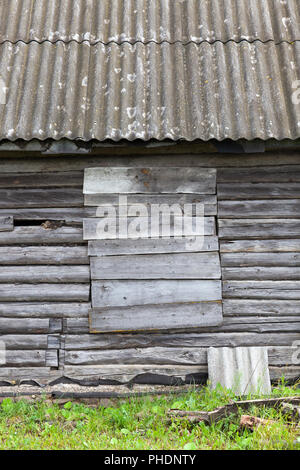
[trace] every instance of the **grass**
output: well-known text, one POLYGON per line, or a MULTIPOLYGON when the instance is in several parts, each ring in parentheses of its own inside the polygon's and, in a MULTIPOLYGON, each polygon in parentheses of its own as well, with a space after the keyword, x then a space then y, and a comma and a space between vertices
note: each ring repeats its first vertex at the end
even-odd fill
MULTIPOLYGON (((202 424, 191 426, 187 423, 176 423, 168 424, 166 413, 169 408, 210 411, 235 399, 231 392, 220 388, 213 392, 204 387, 195 389, 181 396, 171 396, 134 398, 116 401, 115 406, 93 408, 70 402, 61 407, 55 404, 51 405, 44 400, 32 404, 25 401, 14 402, 10 399, 5 399, 0 406, 0 449, 18 450, 33 449, 94 449, 117 450, 194 450, 198 449, 211 450, 216 449, 239 450, 280 449, 300 450, 299 430, 295 424, 289 425, 286 417, 278 410, 270 408, 253 407, 246 413, 264 418, 275 420, 275 424, 260 427, 253 432, 240 429, 239 424, 242 409, 239 416, 230 416, 211 426, 202 424)), ((287 387, 283 382, 272 390, 272 396, 295 396, 300 394, 300 390, 295 387, 287 387)))

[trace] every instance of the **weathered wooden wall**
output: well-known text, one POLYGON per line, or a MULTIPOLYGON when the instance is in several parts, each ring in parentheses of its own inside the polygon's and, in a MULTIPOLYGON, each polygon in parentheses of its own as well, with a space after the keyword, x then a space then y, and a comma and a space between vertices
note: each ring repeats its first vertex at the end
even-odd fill
MULTIPOLYGON (((0 163, 0 338, 6 345, 6 363, 0 367, 0 381, 34 380, 40 383, 48 383, 60 377, 90 383, 106 380, 126 381, 131 380, 150 380, 164 383, 168 380, 201 380, 207 375, 206 355, 208 346, 268 346, 272 378, 277 379, 284 373, 289 379, 300 375, 300 365, 293 364, 294 342, 300 339, 300 156, 292 154, 219 156, 215 155, 179 155, 120 157, 31 157, 27 154, 20 158, 2 157, 0 163), (206 196, 206 216, 215 218, 220 243, 223 285, 223 325, 216 327, 206 327, 190 331, 125 334, 90 334, 88 315, 90 307, 90 274, 89 257, 98 253, 97 241, 91 242, 89 248, 83 238, 82 220, 94 216, 99 197, 89 196, 89 207, 84 207, 83 188, 83 173, 85 168, 94 167, 144 168, 149 166, 190 168, 199 167, 217 170, 217 191, 218 203, 212 194, 206 196)), ((104 255, 124 255, 124 245, 112 240, 105 247, 104 255)), ((217 240, 213 238, 207 242, 207 253, 217 250, 217 240)), ((152 243, 149 253, 161 253, 161 246, 152 243)), ((126 243, 127 255, 135 255, 134 246, 126 243)), ((171 249, 180 255, 182 248, 179 243, 171 249)), ((133 305, 131 315, 137 315, 133 305)))

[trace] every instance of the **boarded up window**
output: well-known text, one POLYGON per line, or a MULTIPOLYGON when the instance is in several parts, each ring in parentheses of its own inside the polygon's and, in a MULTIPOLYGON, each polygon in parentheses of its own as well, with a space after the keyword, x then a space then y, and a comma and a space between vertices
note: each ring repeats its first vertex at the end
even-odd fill
POLYGON ((218 241, 216 233, 216 170, 202 168, 151 167, 147 168, 90 168, 85 170, 84 186, 85 204, 94 216, 84 220, 84 239, 88 240, 92 283, 92 308, 90 314, 90 333, 170 330, 175 329, 188 329, 215 326, 222 322, 221 288, 221 276, 218 241))

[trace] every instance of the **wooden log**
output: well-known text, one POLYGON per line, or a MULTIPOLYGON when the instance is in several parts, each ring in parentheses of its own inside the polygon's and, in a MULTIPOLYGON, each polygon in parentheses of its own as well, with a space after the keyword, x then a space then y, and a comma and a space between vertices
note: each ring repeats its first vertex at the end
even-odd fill
POLYGON ((219 237, 229 239, 238 239, 245 238, 243 239, 256 238, 300 238, 300 219, 218 219, 219 227, 219 237))
POLYGON ((0 271, 0 283, 6 283, 4 284, 15 283, 32 284, 47 283, 51 284, 58 283, 62 283, 66 284, 71 283, 88 283, 90 280, 90 273, 89 266, 84 266, 78 265, 80 266, 5 266, 0 271))
POLYGON ((263 299, 259 300, 243 299, 223 299, 223 312, 224 316, 235 316, 239 315, 244 316, 244 315, 251 316, 249 315, 258 316, 262 315, 277 316, 282 317, 292 315, 300 315, 300 301, 294 300, 267 300, 263 299))
MULTIPOLYGON (((88 255, 91 256, 130 255, 147 254, 182 253, 187 251, 187 240, 183 238, 182 239, 170 238, 148 238, 136 240, 130 239, 108 240, 93 240, 88 242, 88 255)), ((206 236, 199 240, 195 240, 194 247, 200 252, 205 252, 218 251, 219 244, 217 236, 206 236)), ((188 247, 191 249, 193 245, 192 244, 188 247)))
POLYGON ((221 302, 197 302, 189 304, 180 304, 148 305, 144 306, 102 309, 92 309, 90 312, 90 333, 96 333, 142 331, 152 330, 156 331, 174 329, 190 329, 202 327, 218 325, 222 323, 222 307, 221 302))
MULTIPOLYGON (((279 199, 281 200, 273 200, 269 201, 265 200, 257 200, 249 201, 251 200, 239 201, 221 201, 218 205, 218 213, 220 218, 226 218, 239 219, 243 218, 247 219, 252 218, 277 218, 281 217, 286 218, 297 218, 300 212, 300 199, 295 199, 285 200, 279 199)), ((299 196, 300 198, 300 191, 299 196)))
POLYGON ((85 302, 89 301, 89 295, 90 287, 89 282, 85 284, 36 284, 38 285, 30 284, 0 284, 0 302, 26 301, 63 302, 73 301, 78 302, 82 301, 85 302))
POLYGON ((219 256, 217 252, 205 253, 187 253, 172 254, 116 256, 96 257, 91 258, 91 277, 93 280, 110 279, 200 279, 220 279, 221 275, 219 256))
POLYGON ((283 280, 300 280, 300 267, 266 267, 257 266, 253 267, 230 267, 222 268, 222 280, 272 280, 276 281, 283 280))
POLYGON ((49 323, 49 319, 35 319, 27 318, 23 319, 15 318, 0 318, 0 334, 9 334, 13 333, 26 334, 26 333, 31 334, 35 333, 37 334, 50 333, 49 323))
MULTIPOLYGON (((46 334, 3 334, 0 338, 5 345, 6 350, 47 350, 49 346, 49 336, 46 334)), ((51 338, 50 343, 52 347, 55 343, 51 338)))
MULTIPOLYGON (((224 318, 223 324, 217 327, 213 327, 215 332, 258 332, 256 333, 279 332, 281 333, 286 332, 300 332, 300 321, 299 316, 283 317, 261 317, 255 318, 251 317, 236 317, 224 318)), ((213 331, 210 328, 209 331, 213 331)))
POLYGON ((232 332, 223 333, 217 332, 201 332, 194 332, 190 333, 181 333, 171 334, 167 333, 151 334, 108 334, 94 335, 92 334, 66 335, 65 340, 65 350, 90 350, 94 349, 99 350, 114 350, 137 348, 160 347, 180 348, 209 347, 229 347, 252 346, 272 346, 276 347, 281 346, 291 346, 295 341, 299 341, 299 333, 283 333, 279 332, 275 333, 270 333, 232 332))
MULTIPOLYGON (((266 199, 299 199, 300 195, 300 182, 296 183, 280 183, 276 182, 268 183, 254 183, 252 182, 248 184, 243 182, 238 183, 218 184, 217 190, 218 192, 218 200, 222 201, 225 200, 239 200, 244 199, 248 200, 255 199, 253 200, 266 199)), ((222 207, 226 207, 226 205, 223 206, 223 201, 222 203, 222 207)))
POLYGON ((0 316, 3 318, 30 318, 72 318, 81 318, 85 317, 88 318, 88 312, 92 305, 88 302, 84 303, 82 302, 78 303, 70 302, 61 303, 55 302, 50 303, 40 302, 7 302, 3 303, 0 303, 0 316))
MULTIPOLYGON (((3 381, 14 384, 19 383, 20 380, 29 380, 37 382, 43 379, 50 380, 51 378, 50 367, 27 367, 29 368, 23 367, 0 367, 0 381, 3 382, 3 381)), ((54 381, 55 377, 52 376, 54 381)))
POLYGON ((0 232, 9 232, 13 231, 14 227, 14 224, 13 217, 9 216, 3 216, 5 217, 0 217, 0 232))
POLYGON ((223 281, 223 298, 267 299, 298 300, 300 299, 300 281, 236 281, 223 281))
POLYGON ((0 265, 24 265, 89 265, 89 260, 86 246, 45 246, 41 247, 35 246, 12 246, 6 247, 0 246, 0 265))
POLYGON ((13 231, 9 233, 4 232, 0 232, 0 245, 22 245, 26 244, 31 245, 43 245, 52 244, 56 245, 61 243, 66 244, 83 244, 83 233, 82 228, 72 227, 62 227, 54 229, 46 229, 40 226, 18 226, 20 227, 15 227, 13 231))
MULTIPOLYGON (((265 240, 228 240, 220 242, 220 253, 235 253, 246 252, 251 253, 255 252, 260 253, 264 252, 268 253, 275 253, 300 252, 300 244, 298 239, 269 239, 265 240)), ((273 255, 276 260, 277 255, 273 255)), ((241 256, 245 256, 244 254, 241 256)))
POLYGON ((44 206, 39 208, 31 208, 31 207, 7 209, 0 208, 0 217, 7 216, 9 215, 14 217, 14 220, 20 223, 24 221, 28 222, 29 221, 34 221, 35 223, 39 221, 43 222, 47 220, 64 222, 65 224, 82 226, 82 220, 87 217, 94 216, 96 212, 94 208, 84 207, 62 207, 58 208, 48 207, 44 206))
POLYGON ((169 238, 173 236, 182 238, 184 234, 185 237, 206 236, 212 236, 216 234, 215 217, 205 217, 203 227, 197 232, 196 226, 190 227, 186 225, 183 231, 183 218, 180 216, 175 216, 173 221, 169 219, 161 221, 157 227, 155 223, 151 224, 151 217, 139 217, 138 219, 133 217, 128 217, 125 228, 125 230, 120 230, 121 223, 121 219, 109 218, 103 219, 99 218, 87 219, 83 219, 83 236, 84 240, 96 240, 123 239, 155 238, 164 237, 169 238), (104 230, 104 226, 110 227, 111 231, 104 230), (140 224, 136 230, 136 223, 140 224))
POLYGON ((0 208, 41 207, 77 207, 83 205, 83 198, 82 189, 72 188, 64 189, 66 188, 44 189, 21 189, 0 189, 0 208))
MULTIPOLYGON (((223 168, 219 169, 217 175, 218 183, 235 183, 239 184, 256 183, 300 183, 300 169, 299 160, 296 156, 294 160, 295 165, 288 165, 283 162, 283 166, 276 166, 275 161, 273 166, 261 166, 257 160, 256 166, 248 168, 240 168, 247 162, 243 162, 236 168, 223 168)), ((267 159, 263 159, 260 164, 264 165, 267 159)))
POLYGON ((287 252, 283 253, 246 253, 223 253, 221 256, 221 263, 222 267, 236 267, 234 268, 243 267, 270 267, 274 268, 283 267, 300 267, 300 252, 292 253, 287 252))
MULTIPOLYGON (((204 215, 209 216, 213 216, 217 215, 217 199, 215 195, 187 194, 147 194, 146 196, 142 194, 130 194, 126 195, 126 198, 122 197, 118 194, 84 194, 84 202, 85 206, 94 206, 95 208, 93 217, 98 217, 97 212, 97 207, 115 207, 117 210, 126 203, 128 207, 133 204, 143 204, 148 208, 155 204, 179 205, 184 213, 185 204, 204 204, 204 215)), ((123 216, 123 211, 118 211, 118 216, 123 216)))
POLYGON ((84 178, 84 194, 95 194, 100 193, 104 194, 119 193, 163 193, 181 193, 216 194, 216 170, 212 169, 169 167, 168 169, 155 167, 139 168, 86 168, 84 178))
POLYGON ((40 366, 57 367, 57 351, 53 350, 49 351, 45 350, 26 350, 22 351, 18 350, 15 351, 11 350, 7 350, 5 356, 5 367, 36 367, 40 366))
POLYGON ((89 317, 85 317, 81 318, 67 318, 63 320, 63 332, 65 335, 70 334, 85 334, 90 332, 89 319, 89 317))
POLYGON ((92 302, 93 308, 101 307, 120 306, 125 307, 157 303, 158 304, 198 302, 205 301, 214 301, 221 300, 221 285, 220 281, 214 281, 206 280, 202 281, 190 280, 175 281, 177 280, 164 280, 144 281, 139 280, 135 281, 92 281, 92 302))
POLYGON ((73 171, 75 172, 67 171, 69 172, 33 173, 21 173, 17 172, 13 173, 0 173, 0 188, 30 188, 34 189, 39 188, 52 188, 57 187, 68 188, 73 187, 82 188, 83 184, 83 171, 73 171))

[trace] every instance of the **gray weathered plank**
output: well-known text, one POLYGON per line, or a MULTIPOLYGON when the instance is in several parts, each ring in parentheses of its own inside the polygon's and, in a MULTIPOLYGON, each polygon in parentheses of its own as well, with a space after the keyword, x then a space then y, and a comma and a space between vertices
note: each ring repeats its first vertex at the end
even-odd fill
POLYGON ((84 179, 84 194, 91 194, 100 193, 104 194, 119 193, 181 193, 216 194, 216 169, 168 167, 170 168, 149 167, 143 168, 118 168, 86 168, 84 179))
MULTIPOLYGON (((285 252, 283 253, 292 252, 300 252, 300 246, 299 239, 269 239, 265 240, 228 240, 220 242, 220 253, 234 253, 247 252, 251 253, 255 252, 260 253, 276 253, 285 252)), ((278 255, 274 255, 273 254, 275 261, 278 255)))
POLYGON ((178 333, 170 335, 169 333, 151 334, 108 334, 94 335, 92 334, 66 335, 65 342, 65 350, 114 350, 132 348, 165 347, 175 348, 208 347, 228 347, 251 346, 291 346, 295 341, 299 341, 299 333, 287 332, 289 333, 270 333, 232 332, 227 333, 213 332, 205 332, 201 333, 197 332, 191 333, 178 333))
POLYGON ((300 300, 300 281, 223 281, 223 298, 250 298, 264 299, 271 298, 269 299, 296 300, 300 300))
POLYGON ((48 229, 38 226, 18 226, 20 227, 15 227, 13 231, 9 233, 4 232, 0 232, 0 245, 13 245, 28 244, 32 245, 57 244, 63 243, 64 244, 70 244, 83 243, 83 233, 82 228, 72 227, 62 227, 54 229, 48 229))
POLYGON ((36 173, 0 173, 0 188, 30 188, 34 189, 38 188, 61 187, 65 188, 68 187, 75 187, 82 188, 83 184, 83 171, 69 171, 67 172, 36 173))
MULTIPOLYGON (((217 188, 218 194, 218 200, 228 200, 253 199, 257 200, 262 199, 299 199, 300 195, 300 183, 281 183, 275 182, 269 183, 248 183, 241 182, 237 183, 218 184, 217 188)), ((272 180, 276 181, 276 179, 272 180)))
POLYGON ((86 246, 44 246, 40 247, 36 246, 0 246, 0 265, 69 265, 89 265, 89 260, 86 246))
POLYGON ((67 189, 63 188, 48 189, 0 189, 0 207, 3 208, 38 207, 77 207, 83 205, 83 198, 82 189, 72 188, 67 189))
POLYGON ((222 279, 225 280, 291 280, 300 280, 300 267, 273 267, 255 266, 250 267, 227 267, 222 269, 222 279))
MULTIPOLYGON (((207 195, 205 196, 197 194, 133 194, 126 195, 126 197, 115 194, 86 194, 84 197, 84 202, 85 206, 94 206, 95 208, 93 217, 97 217, 97 207, 110 207, 112 206, 118 210, 118 209, 126 204, 128 207, 133 204, 143 204, 148 208, 154 204, 166 204, 170 206, 175 204, 180 206, 180 207, 184 212, 185 204, 204 204, 204 214, 207 216, 215 216, 217 213, 217 199, 215 195, 207 195)), ((118 211, 119 216, 123 216, 123 211, 118 211)))
POLYGON ((50 303, 40 302, 6 302, 4 303, 0 303, 0 316, 4 318, 6 317, 27 318, 31 317, 32 318, 79 318, 88 317, 88 312, 92 305, 88 302, 84 303, 82 302, 78 303, 68 302, 63 303, 55 302, 50 303))
POLYGON ((44 350, 48 349, 49 345, 49 336, 46 334, 1 334, 1 341, 3 341, 5 345, 6 350, 44 350))
POLYGON ((151 304, 165 304, 169 303, 174 304, 179 303, 191 302, 212 301, 221 300, 221 281, 205 280, 200 281, 194 280, 184 280, 180 281, 172 280, 163 280, 145 281, 138 280, 134 281, 92 281, 92 304, 93 308, 99 307, 122 306, 133 306, 151 304))
POLYGON ((45 350, 35 350, 37 351, 30 350, 26 350, 22 351, 18 350, 15 351, 11 350, 7 350, 5 356, 5 367, 31 367, 29 366, 35 367, 40 366, 57 367, 57 351, 53 350, 49 351, 45 350))
POLYGON ((282 237, 291 238, 300 237, 300 219, 218 219, 219 227, 219 238, 238 239, 245 238, 243 239, 256 238, 284 238, 282 237))
POLYGON ((222 325, 215 327, 213 331, 220 332, 232 332, 234 333, 239 332, 276 333, 276 332, 280 333, 289 332, 294 333, 299 332, 299 341, 300 339, 300 318, 299 316, 273 317, 259 317, 257 318, 240 316, 238 317, 230 317, 224 318, 222 325))
POLYGON ((93 280, 110 279, 207 279, 220 279, 221 275, 219 254, 217 252, 205 253, 187 253, 147 255, 114 256, 98 257, 92 257, 90 261, 91 263, 91 277, 93 280))
POLYGON ((286 253, 223 253, 221 256, 221 263, 222 267, 255 267, 253 266, 262 267, 277 267, 281 266, 300 267, 300 253, 291 253, 286 253))
POLYGON ((89 295, 90 287, 89 283, 83 284, 36 284, 38 285, 30 284, 12 284, 0 284, 0 302, 29 301, 61 302, 76 301, 82 301, 87 302, 89 299, 89 295))
POLYGON ((151 217, 142 217, 136 218, 132 217, 124 218, 125 230, 118 230, 121 226, 121 219, 109 217, 105 219, 97 218, 83 219, 84 240, 133 238, 135 235, 139 238, 154 238, 176 236, 184 236, 190 237, 198 235, 212 236, 216 234, 215 217, 204 217, 204 221, 203 225, 199 223, 199 232, 196 231, 196 218, 193 218, 193 223, 191 228, 189 223, 185 225, 185 230, 183 230, 183 218, 175 216, 173 221, 168 218, 160 221, 158 228, 154 222, 151 228, 151 217), (109 232, 103 229, 105 225, 110 228, 109 232), (127 232, 132 234, 128 237, 127 232), (138 228, 135 228, 138 223, 138 228))
POLYGON ((259 316, 264 315, 273 316, 277 316, 281 317, 291 315, 300 315, 300 301, 294 300, 267 300, 263 299, 259 300, 243 299, 223 299, 223 312, 224 316, 235 316, 239 315, 243 316, 248 315, 259 316))
MULTIPOLYGON (((50 367, 27 367, 29 368, 23 367, 0 367, 0 377, 1 381, 6 381, 14 384, 20 380, 29 380, 38 381, 42 379, 46 380, 51 378, 51 372, 50 367)), ((54 381, 55 377, 52 376, 54 381)))
POLYGON ((95 208, 85 207, 59 207, 61 208, 46 207, 46 203, 45 206, 40 208, 33 208, 29 207, 21 208, 14 208, 4 209, 0 207, 0 217, 9 215, 14 217, 14 220, 18 222, 26 221, 28 224, 28 221, 34 221, 35 223, 38 221, 44 222, 45 220, 58 221, 62 221, 70 225, 82 225, 82 220, 86 217, 95 216, 95 208))
MULTIPOLYGON (((237 184, 246 183, 244 184, 251 183, 287 183, 300 182, 300 170, 299 159, 296 155, 294 161, 295 165, 289 165, 282 161, 282 166, 276 166, 276 163, 274 159, 274 166, 260 166, 266 164, 266 158, 263 158, 260 163, 257 161, 253 168, 241 168, 241 166, 247 166, 247 163, 240 158, 240 165, 236 168, 222 168, 218 169, 217 177, 218 183, 239 183, 237 184)), ((229 162, 228 166, 232 166, 229 162)), ((281 165, 278 161, 277 164, 281 165)), ((272 158, 274 155, 272 152, 272 158)))
POLYGON ((0 217, 0 232, 9 232, 13 231, 14 227, 14 224, 13 217, 9 216, 0 217))
POLYGON ((31 334, 35 333, 37 334, 50 333, 49 323, 49 319, 40 319, 22 318, 24 319, 16 318, 0 318, 0 334, 9 334, 14 333, 27 334, 25 333, 31 334))
POLYGON ((6 266, 1 268, 0 273, 0 283, 21 283, 25 284, 50 283, 88 283, 90 280, 90 271, 89 266, 84 266, 80 265, 78 266, 6 266))
MULTIPOLYGON (((146 254, 182 253, 187 251, 187 240, 183 238, 182 239, 172 238, 149 238, 136 240, 130 239, 108 240, 93 240, 88 242, 88 255, 91 256, 129 255, 146 254)), ((218 238, 217 236, 206 236, 200 239, 195 240, 194 246, 194 250, 200 252, 205 252, 218 251, 219 247, 218 238)), ((192 244, 189 244, 189 251, 192 251, 192 244)))
POLYGON ((196 303, 184 304, 150 305, 134 307, 123 307, 104 309, 92 309, 90 312, 90 332, 94 333, 139 331, 156 330, 154 331, 173 329, 188 329, 193 328, 219 325, 222 321, 222 307, 221 302, 194 302, 196 303))
POLYGON ((220 218, 277 218, 281 217, 288 218, 295 218, 299 216, 300 210, 300 199, 294 199, 286 200, 281 199, 277 200, 257 200, 249 201, 251 200, 239 201, 221 201, 218 205, 218 213, 220 218))

